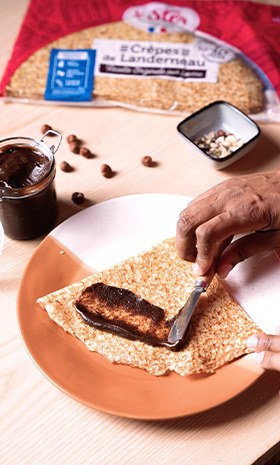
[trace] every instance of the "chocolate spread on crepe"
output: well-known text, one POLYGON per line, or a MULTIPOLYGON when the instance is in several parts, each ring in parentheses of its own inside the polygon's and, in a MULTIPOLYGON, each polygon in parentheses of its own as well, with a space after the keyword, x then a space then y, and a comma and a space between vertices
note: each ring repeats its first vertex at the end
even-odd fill
MULTIPOLYGON (((135 317, 137 330, 144 331, 148 329, 154 337, 158 337, 160 341, 165 339, 169 322, 176 316, 187 300, 193 289, 194 276, 192 270, 192 264, 180 259, 177 255, 174 238, 165 240, 146 251, 57 291, 38 299, 38 303, 45 309, 52 320, 66 331, 81 340, 89 350, 99 353, 113 363, 123 364, 143 369, 157 376, 173 371, 183 376, 196 373, 212 373, 221 366, 251 351, 246 348, 247 337, 261 330, 229 294, 215 276, 207 291, 201 295, 192 319, 192 325, 187 345, 181 350, 175 351, 163 345, 150 345, 138 339, 134 340, 94 327, 87 323, 76 309, 83 304, 88 312, 90 302, 88 289, 94 290, 94 299, 98 300, 99 317, 106 315, 107 321, 109 312, 113 311, 112 318, 116 318, 116 309, 111 304, 104 307, 104 299, 114 300, 118 294, 117 306, 120 311, 118 317, 130 325, 135 317), (126 298, 139 298, 148 302, 148 316, 141 310, 137 315, 134 302, 134 310, 126 312, 126 304, 120 302, 120 294, 124 290, 126 298), (156 309, 153 318, 149 317, 152 308, 156 309)), ((96 310, 94 304, 91 308, 93 316, 96 310)), ((132 333, 136 331, 134 326, 132 333)))
POLYGON ((170 320, 166 320, 165 313, 163 309, 150 303, 146 300, 137 296, 129 290, 106 285, 102 283, 96 283, 83 290, 79 298, 75 303, 76 309, 86 323, 101 330, 106 331, 131 340, 138 340, 153 346, 162 346, 170 348, 172 350, 176 350, 178 344, 172 344, 168 342, 168 336, 174 317, 170 320))

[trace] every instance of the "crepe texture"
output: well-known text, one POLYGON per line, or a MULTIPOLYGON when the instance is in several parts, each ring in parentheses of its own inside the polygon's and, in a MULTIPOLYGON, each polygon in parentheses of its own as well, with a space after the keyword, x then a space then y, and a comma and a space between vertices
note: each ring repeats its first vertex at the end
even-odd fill
POLYGON ((213 373, 217 368, 251 351, 246 348, 246 341, 249 336, 262 331, 233 299, 218 280, 214 278, 207 291, 201 295, 191 322, 191 329, 189 339, 185 348, 178 352, 174 352, 164 347, 154 347, 143 342, 129 340, 94 328, 85 323, 75 309, 74 304, 83 290, 94 283, 100 282, 109 285, 127 289, 138 296, 163 309, 168 320, 176 315, 184 304, 193 289, 194 277, 192 273, 192 264, 179 258, 176 251, 174 237, 163 241, 149 250, 134 256, 106 270, 99 272, 73 284, 38 299, 40 306, 48 312, 49 317, 66 331, 81 340, 89 350, 96 352, 106 357, 109 361, 143 369, 157 376, 173 371, 183 376, 198 373, 213 373))
MULTIPOLYGON (((94 76, 94 84, 93 99, 115 102, 138 108, 166 111, 187 112, 193 112, 217 100, 225 100, 246 113, 257 113, 262 110, 264 102, 263 85, 251 67, 236 54, 233 59, 220 65, 219 75, 216 83, 193 82, 164 79, 119 78, 94 76)), ((5 89, 5 95, 10 97, 37 100, 44 100, 51 49, 89 49, 94 47, 94 38, 131 40, 138 41, 151 41, 151 35, 135 28, 122 21, 119 21, 85 29, 65 36, 50 43, 34 53, 20 65, 11 78, 5 89)), ((153 34, 152 41, 159 42, 191 43, 195 40, 196 36, 190 33, 167 33, 153 34)))

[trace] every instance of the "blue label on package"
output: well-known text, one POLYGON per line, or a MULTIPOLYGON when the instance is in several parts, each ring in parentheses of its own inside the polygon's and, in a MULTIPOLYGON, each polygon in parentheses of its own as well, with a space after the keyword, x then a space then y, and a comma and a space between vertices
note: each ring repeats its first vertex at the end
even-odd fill
POLYGON ((92 49, 76 50, 70 50, 52 49, 50 59, 49 71, 45 93, 45 100, 55 100, 73 102, 91 101, 92 99, 91 95, 92 93, 94 81, 94 71, 96 51, 92 49))

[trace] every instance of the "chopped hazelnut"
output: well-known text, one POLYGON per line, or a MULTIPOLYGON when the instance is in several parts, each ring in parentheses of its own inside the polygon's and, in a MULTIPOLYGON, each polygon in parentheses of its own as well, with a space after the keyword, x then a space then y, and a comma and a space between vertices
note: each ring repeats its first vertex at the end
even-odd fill
POLYGON ((193 142, 206 153, 214 158, 225 158, 233 152, 242 146, 244 142, 240 139, 239 139, 233 134, 227 133, 221 129, 216 132, 212 131, 198 139, 193 142))

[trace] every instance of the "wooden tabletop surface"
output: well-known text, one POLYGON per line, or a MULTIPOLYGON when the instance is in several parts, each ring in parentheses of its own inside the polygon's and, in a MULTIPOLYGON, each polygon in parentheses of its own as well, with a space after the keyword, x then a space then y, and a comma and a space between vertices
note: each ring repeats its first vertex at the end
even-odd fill
MULTIPOLYGON (((0 463, 4 465, 67 464, 136 464, 243 465, 277 463, 275 458, 280 452, 280 373, 267 372, 249 388, 224 404, 188 417, 163 421, 142 421, 116 417, 87 407, 67 396, 48 381, 31 360, 24 346, 17 324, 16 303, 19 282, 29 260, 43 238, 27 241, 16 241, 6 238, 1 260, 0 288, 0 351, 0 463)), ((1 138, 17 136, 41 137, 41 125, 48 124, 62 133, 64 139, 56 156, 58 166, 56 183, 59 205, 59 223, 87 206, 120 196, 141 193, 161 193, 180 194, 193 197, 226 178, 280 167, 280 135, 279 124, 260 124, 262 132, 257 146, 245 157, 225 170, 217 171, 189 153, 177 133, 176 127, 183 117, 137 112, 116 108, 102 109, 37 105, 1 102, 1 138), (97 156, 89 161, 70 152, 65 137, 71 133, 76 134, 97 156), (108 163, 117 173, 113 179, 104 179, 98 170, 102 163, 108 163), (77 206, 70 200, 73 191, 83 192, 87 200, 83 206, 77 206), (150 155, 158 164, 153 168, 144 168, 139 161, 144 155, 150 155), (64 159, 76 168, 72 173, 65 173, 58 167, 64 159)), ((1 12, 1 42, 0 69, 2 74, 27 7, 27 0, 0 0, 1 12)))

